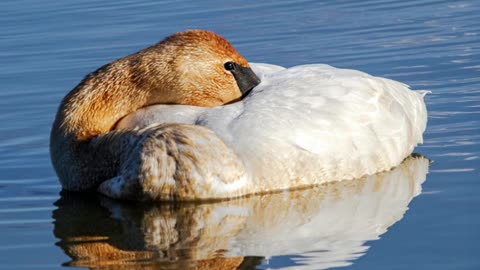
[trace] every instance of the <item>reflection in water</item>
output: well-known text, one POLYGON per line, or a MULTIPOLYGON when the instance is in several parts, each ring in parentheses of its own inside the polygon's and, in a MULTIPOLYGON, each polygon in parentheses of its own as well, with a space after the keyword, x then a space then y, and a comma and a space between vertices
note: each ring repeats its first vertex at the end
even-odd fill
POLYGON ((57 243, 72 260, 66 265, 88 267, 99 269, 251 269, 262 262, 262 257, 296 254, 294 269, 322 269, 347 265, 365 253, 368 247, 363 244, 369 240, 375 240, 403 216, 411 199, 419 194, 428 170, 429 159, 417 156, 407 158, 401 165, 393 170, 357 180, 332 183, 313 188, 208 204, 167 204, 145 205, 118 202, 94 195, 90 197, 66 194, 56 203, 58 207, 53 213, 55 221, 54 235, 61 240, 57 243))

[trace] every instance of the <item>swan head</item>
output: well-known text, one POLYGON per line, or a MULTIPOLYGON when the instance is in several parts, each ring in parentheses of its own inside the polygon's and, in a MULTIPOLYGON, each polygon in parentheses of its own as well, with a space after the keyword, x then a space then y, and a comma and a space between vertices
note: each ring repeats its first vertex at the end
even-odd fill
POLYGON ((237 52, 233 46, 224 38, 212 32, 203 30, 188 30, 173 34, 154 46, 147 49, 145 54, 138 54, 143 62, 143 66, 158 65, 152 68, 157 74, 148 74, 149 80, 155 80, 149 85, 160 86, 151 88, 150 104, 179 104, 211 107, 221 105, 235 101, 248 94, 250 90, 260 83, 259 79, 249 66, 247 60, 237 52))
POLYGON ((141 108, 158 104, 176 104, 209 107, 217 106, 233 102, 242 98, 261 81, 251 69, 246 59, 238 53, 232 45, 224 38, 212 32, 203 30, 188 30, 173 34, 155 45, 114 61, 101 67, 88 75, 65 97, 60 105, 54 125, 53 133, 70 134, 77 139, 84 140, 112 130, 119 120, 129 114, 141 108))

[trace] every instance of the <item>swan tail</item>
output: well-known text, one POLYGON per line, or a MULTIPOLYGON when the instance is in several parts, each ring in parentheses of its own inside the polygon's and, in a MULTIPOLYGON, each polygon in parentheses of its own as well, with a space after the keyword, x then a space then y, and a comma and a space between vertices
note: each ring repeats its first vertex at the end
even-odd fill
POLYGON ((433 91, 425 90, 418 90, 414 92, 418 93, 423 99, 427 94, 431 94, 432 92, 433 91))
POLYGON ((167 200, 194 200, 240 196, 245 184, 245 171, 242 163, 233 151, 226 147, 222 140, 211 130, 200 126, 181 124, 164 124, 151 126, 138 130, 131 131, 128 150, 124 150, 120 154, 120 163, 118 175, 104 182, 98 187, 98 191, 107 196, 119 199, 136 200, 154 200, 158 201, 167 200))

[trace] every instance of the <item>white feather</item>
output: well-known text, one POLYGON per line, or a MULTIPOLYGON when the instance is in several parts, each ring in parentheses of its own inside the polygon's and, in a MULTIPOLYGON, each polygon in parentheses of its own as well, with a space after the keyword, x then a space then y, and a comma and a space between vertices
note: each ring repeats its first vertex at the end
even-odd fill
MULTIPOLYGON (((305 65, 285 69, 278 66, 263 64, 250 64, 262 81, 249 95, 241 101, 233 104, 214 108, 202 108, 189 106, 159 105, 148 107, 129 115, 119 123, 118 128, 144 127, 154 123, 166 123, 170 122, 201 125, 213 130, 243 163, 248 177, 245 185, 234 185, 225 190, 225 197, 233 197, 252 193, 299 187, 346 179, 351 179, 386 170, 398 165, 404 158, 410 154, 418 143, 422 143, 422 135, 426 127, 427 113, 423 98, 427 91, 411 91, 407 85, 391 80, 372 76, 359 71, 335 68, 327 65, 305 65)), ((213 178, 211 186, 215 186, 213 178)))

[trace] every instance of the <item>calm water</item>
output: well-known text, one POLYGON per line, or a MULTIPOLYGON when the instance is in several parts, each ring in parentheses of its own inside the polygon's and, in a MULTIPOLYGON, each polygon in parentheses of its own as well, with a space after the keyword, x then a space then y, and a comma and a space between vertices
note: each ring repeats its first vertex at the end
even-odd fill
POLYGON ((480 1, 332 1, 321 3, 314 1, 110 1, 4 1, 0 3, 0 235, 0 269, 53 269, 74 266, 108 269, 184 269, 193 266, 197 269, 272 268, 324 269, 335 267, 352 269, 480 269, 480 195, 480 1), (59 101, 84 75, 105 63, 154 43, 171 33, 188 28, 206 28, 222 34, 250 61, 292 66, 307 63, 326 63, 339 67, 354 68, 407 83, 416 89, 428 89, 434 92, 426 98, 429 114, 429 123, 424 144, 415 151, 435 160, 429 167, 426 158, 409 159, 394 171, 357 181, 297 192, 259 197, 248 200, 208 205, 154 206, 124 205, 99 197, 85 198, 59 194, 61 189, 50 164, 48 150, 49 130, 59 101))

